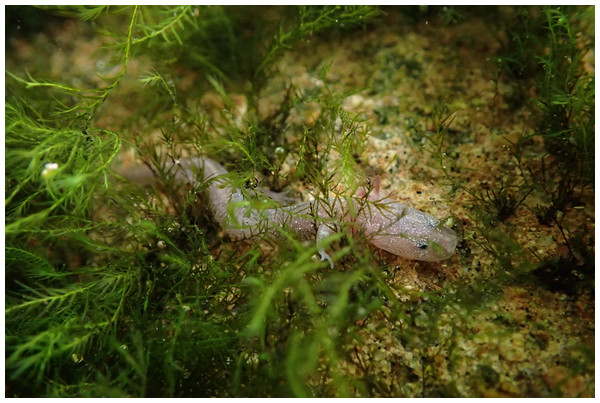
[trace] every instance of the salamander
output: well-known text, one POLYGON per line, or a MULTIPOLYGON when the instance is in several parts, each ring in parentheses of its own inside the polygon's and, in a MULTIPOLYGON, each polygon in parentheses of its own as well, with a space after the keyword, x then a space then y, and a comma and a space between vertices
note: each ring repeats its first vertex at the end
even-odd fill
MULTIPOLYGON (((177 182, 188 182, 207 181, 209 204, 215 219, 226 233, 233 239, 249 239, 266 233, 273 234, 279 233, 282 227, 287 227, 302 240, 315 240, 322 261, 327 260, 333 269, 334 263, 323 245, 323 241, 340 227, 335 224, 346 221, 351 223, 353 232, 362 231, 372 245, 408 259, 436 262, 449 258, 455 250, 458 238, 455 232, 430 215, 380 194, 379 187, 361 187, 353 197, 337 197, 321 200, 298 202, 292 205, 263 208, 253 208, 240 189, 234 188, 225 176, 229 173, 220 163, 205 157, 191 157, 175 162, 172 170, 177 182)), ((153 176, 148 167, 137 167, 121 173, 134 182, 145 182, 153 176)))

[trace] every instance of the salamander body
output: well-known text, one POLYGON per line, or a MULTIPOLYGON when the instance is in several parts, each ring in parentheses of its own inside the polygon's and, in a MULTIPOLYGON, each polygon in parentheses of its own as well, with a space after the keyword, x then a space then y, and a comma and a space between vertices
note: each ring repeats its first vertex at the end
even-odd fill
MULTIPOLYGON (((215 161, 204 157, 194 157, 177 161, 173 169, 176 181, 182 182, 208 181, 209 203, 216 220, 233 239, 247 239, 265 233, 277 234, 284 225, 294 232, 302 240, 315 239, 321 259, 328 261, 333 269, 333 261, 322 245, 324 240, 336 231, 336 223, 344 221, 351 222, 354 231, 362 231, 371 244, 377 247, 405 258, 424 261, 438 261, 449 258, 454 252, 458 238, 454 231, 442 225, 440 221, 425 213, 385 197, 380 196, 378 186, 372 191, 362 188, 352 197, 300 202, 290 206, 265 208, 252 208, 240 189, 235 189, 224 176, 228 173, 224 167, 215 161)), ((153 176, 147 167, 139 167, 122 174, 138 182, 153 176), (138 171, 146 168, 146 173, 138 171)))

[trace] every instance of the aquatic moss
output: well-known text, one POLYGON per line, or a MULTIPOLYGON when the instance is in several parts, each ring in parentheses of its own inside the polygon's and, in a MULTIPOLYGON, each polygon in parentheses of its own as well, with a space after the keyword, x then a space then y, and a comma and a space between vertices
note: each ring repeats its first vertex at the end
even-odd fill
MULTIPOLYGON (((8 72, 6 137, 7 335, 7 393, 16 396, 220 396, 230 393, 222 375, 232 371, 249 305, 247 288, 253 276, 262 276, 262 265, 271 258, 262 256, 258 244, 240 255, 235 247, 220 249, 215 260, 215 228, 195 211, 196 191, 181 197, 181 186, 169 180, 165 161, 178 156, 182 146, 211 136, 207 130, 223 130, 227 136, 214 138, 204 151, 230 150, 248 163, 240 166, 260 170, 277 161, 266 157, 268 140, 281 135, 275 124, 289 109, 241 130, 225 113, 221 125, 208 127, 161 72, 179 58, 188 63, 199 63, 206 75, 206 87, 215 89, 229 108, 234 107, 221 82, 236 78, 230 67, 253 52, 235 45, 241 26, 233 29, 235 16, 218 7, 131 7, 60 8, 62 15, 78 15, 84 20, 107 19, 112 15, 130 15, 126 31, 117 34, 107 50, 118 56, 119 71, 103 86, 90 90, 16 71, 8 72), (216 46, 192 48, 192 57, 174 51, 172 60, 157 60, 158 68, 140 79, 150 90, 146 92, 167 102, 150 102, 142 108, 146 114, 172 114, 172 124, 163 128, 164 155, 137 137, 133 140, 153 164, 171 201, 148 200, 144 194, 119 180, 109 169, 123 141, 123 134, 97 127, 127 74, 131 60, 142 52, 155 57, 198 41, 216 46), (198 131, 191 141, 187 124, 194 122, 198 131), (226 41, 216 43, 211 40, 218 35, 226 41)), ((274 61, 281 50, 306 36, 344 24, 365 24, 379 13, 372 7, 301 7, 289 26, 281 27, 275 42, 266 45, 261 64, 248 72, 236 71, 251 80, 274 61)), ((319 130, 305 130, 306 147, 327 147, 319 158, 324 160, 333 149, 345 156, 356 152, 354 144, 360 141, 358 121, 340 109, 340 97, 331 91, 314 96, 325 102, 319 130), (333 123, 339 117, 350 140, 331 145, 333 123)), ((322 177, 318 171, 305 171, 313 164, 310 148, 287 150, 300 153, 306 168, 299 171, 319 182, 333 180, 322 177)), ((295 277, 322 264, 300 260, 289 271, 295 277)), ((352 173, 352 158, 340 160, 341 173, 352 173)), ((270 311, 274 308, 263 295, 261 302, 270 311)), ((293 103, 306 102, 294 94, 293 103)), ((135 124, 140 114, 126 125, 135 124)), ((304 250, 306 259, 313 254, 304 250)))
MULTIPOLYGON (((593 362, 584 342, 590 330, 585 326, 568 326, 563 310, 568 302, 576 313, 593 290, 589 237, 579 237, 586 229, 566 227, 575 184, 550 216, 551 229, 562 226, 567 247, 562 260, 540 254, 540 266, 533 263, 516 224, 561 183, 550 168, 541 181, 531 159, 534 144, 529 133, 505 145, 516 163, 496 165, 498 174, 483 185, 467 180, 459 148, 475 141, 451 101, 405 109, 376 97, 394 92, 384 83, 404 84, 403 76, 384 71, 372 92, 383 123, 398 126, 398 115, 410 121, 410 155, 396 156, 385 169, 418 155, 418 162, 402 173, 425 179, 455 202, 448 223, 464 236, 456 256, 442 267, 398 260, 367 247, 365 240, 350 227, 342 226, 329 245, 337 265, 334 271, 314 257, 316 247, 293 238, 284 228, 278 236, 251 243, 235 242, 223 235, 211 217, 202 193, 206 183, 190 186, 172 181, 168 164, 188 154, 205 153, 221 161, 230 171, 229 179, 259 205, 265 201, 254 189, 260 187, 309 194, 323 203, 365 184, 362 172, 370 152, 370 112, 348 107, 348 99, 361 99, 365 92, 341 82, 336 62, 319 60, 294 77, 278 81, 279 60, 327 41, 369 44, 371 29, 383 38, 392 30, 406 29, 401 10, 360 7, 241 8, 233 7, 61 7, 63 18, 79 17, 111 31, 102 52, 115 69, 88 88, 64 76, 48 77, 40 65, 28 75, 11 63, 7 79, 6 164, 7 257, 6 340, 7 394, 15 396, 194 396, 478 396, 504 394, 525 396, 574 395, 562 384, 593 378, 593 362), (143 188, 125 182, 109 168, 127 155, 134 148, 138 159, 151 166, 158 181, 151 187, 143 188), (554 366, 545 374, 523 357, 541 360, 554 366), (574 286, 561 289, 555 286, 566 278, 574 286), (565 268, 586 262, 574 275, 565 268), (426 172, 428 161, 438 176, 426 172)), ((404 73, 428 80, 428 61, 390 58, 404 73)), ((453 26, 474 17, 467 10, 452 8, 430 22, 453 26)), ((585 324, 583 313, 574 319, 585 324)))

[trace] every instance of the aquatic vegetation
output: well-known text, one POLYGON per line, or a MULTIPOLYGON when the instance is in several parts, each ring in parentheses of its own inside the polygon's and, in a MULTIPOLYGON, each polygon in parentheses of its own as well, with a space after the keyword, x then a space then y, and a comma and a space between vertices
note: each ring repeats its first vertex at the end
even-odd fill
MULTIPOLYGON (((594 40, 587 31, 594 20, 588 8, 547 6, 537 9, 519 8, 516 13, 517 24, 508 26, 505 52, 513 52, 498 59, 502 70, 517 78, 515 85, 525 91, 529 85, 535 86, 536 92, 531 106, 539 117, 537 127, 548 155, 541 158, 539 168, 521 169, 521 173, 531 185, 534 191, 543 193, 543 202, 531 207, 541 225, 554 225, 559 229, 568 253, 561 253, 559 257, 542 259, 535 273, 540 278, 546 278, 554 290, 559 282, 571 293, 575 283, 586 288, 593 287, 588 268, 593 262, 592 250, 585 240, 585 226, 572 233, 564 230, 563 216, 571 209, 581 203, 581 198, 587 187, 593 186, 594 174, 594 124, 594 105, 595 95, 593 75, 585 65, 584 59, 588 50, 587 44, 594 40), (571 244, 578 245, 576 252, 571 244), (581 266, 583 274, 575 267, 581 266)), ((519 159, 523 152, 524 142, 520 142, 519 146, 514 146, 515 158, 519 159)), ((532 139, 530 134, 522 138, 532 139)))
POLYGON ((594 77, 585 66, 584 59, 589 48, 588 44, 593 40, 588 32, 593 19, 588 8, 574 7, 548 7, 537 9, 523 7, 517 10, 513 21, 507 23, 507 38, 503 52, 507 54, 497 59, 501 73, 507 73, 516 78, 515 87, 526 91, 532 84, 538 93, 532 98, 533 106, 539 113, 538 125, 546 150, 555 157, 556 171, 570 175, 579 183, 586 185, 593 182, 594 144, 593 128, 594 124, 594 77))
MULTIPOLYGON (((102 397, 295 396, 568 396, 593 394, 593 354, 589 350, 588 297, 594 293, 593 239, 588 222, 572 223, 588 215, 593 173, 593 73, 581 69, 589 43, 577 33, 589 12, 580 8, 510 8, 496 22, 534 51, 503 59, 496 77, 495 100, 465 86, 459 51, 470 55, 464 35, 448 46, 430 38, 456 38, 454 28, 497 14, 488 9, 343 6, 301 7, 161 6, 68 6, 12 10, 6 15, 27 15, 22 31, 8 26, 6 88, 6 233, 6 396, 102 397), (326 246, 336 262, 334 271, 319 261, 316 246, 298 239, 283 226, 278 234, 243 243, 226 235, 212 217, 204 192, 208 182, 181 183, 173 178, 173 163, 192 155, 209 155, 228 169, 227 177, 254 207, 275 203, 257 189, 269 189, 325 204, 353 195, 360 186, 375 187, 365 176, 382 176, 381 187, 438 215, 462 237, 454 257, 440 264, 407 261, 368 246, 366 235, 344 222, 326 246), (505 127, 496 127, 476 113, 489 117, 502 100, 520 113, 528 107, 536 121, 515 131, 504 107, 494 118, 505 127), (157 179, 151 186, 137 186, 118 175, 134 161, 148 165, 157 179), (27 20, 50 15, 54 24, 30 24, 27 20), (522 31, 512 25, 513 17, 526 22, 522 31), (490 165, 468 166, 478 156, 490 165)), ((492 60, 511 47, 484 43, 477 53, 499 50, 492 60)), ((475 67, 469 77, 485 76, 475 67)))
POLYGON ((559 227, 565 246, 561 248, 559 256, 548 259, 540 259, 540 263, 536 266, 532 273, 539 281, 553 291, 561 291, 567 294, 572 295, 583 292, 594 292, 595 272, 594 265, 595 257, 593 251, 593 246, 590 240, 585 238, 584 232, 580 230, 572 233, 557 220, 556 225, 559 227))

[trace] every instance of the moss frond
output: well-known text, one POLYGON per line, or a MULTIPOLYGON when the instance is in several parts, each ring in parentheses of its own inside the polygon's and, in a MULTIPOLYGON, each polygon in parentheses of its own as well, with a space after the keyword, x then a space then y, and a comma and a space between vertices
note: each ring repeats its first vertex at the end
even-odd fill
MULTIPOLYGON (((47 28, 50 35, 20 37, 12 26, 8 59, 5 115, 6 395, 21 397, 183 397, 462 396, 513 392, 506 367, 532 368, 511 349, 521 339, 532 352, 548 330, 568 326, 528 308, 548 300, 572 303, 578 312, 593 292, 593 239, 587 222, 572 224, 578 212, 588 208, 594 155, 594 77, 586 63, 590 46, 590 9, 574 7, 520 7, 468 10, 455 7, 382 8, 367 6, 234 7, 230 6, 40 6, 39 15, 60 15, 61 26, 47 28), (329 217, 389 210, 389 199, 370 203, 368 193, 380 188, 367 180, 363 171, 384 170, 389 180, 421 198, 421 185, 439 192, 420 203, 451 217, 437 226, 452 224, 462 239, 455 256, 441 263, 405 261, 370 246, 368 236, 352 222, 329 217), (176 179, 177 162, 196 154, 211 157, 227 168, 226 182, 243 193, 245 200, 227 205, 230 211, 249 206, 259 219, 288 203, 310 200, 305 211, 290 210, 289 219, 301 218, 315 227, 326 225, 336 233, 319 244, 297 237, 286 222, 276 228, 264 220, 255 226, 252 239, 236 240, 215 222, 205 192, 211 181, 176 179), (463 82, 441 80, 432 65, 456 71, 463 54, 431 51, 476 42, 461 29, 494 18, 498 43, 483 44, 497 70, 492 75, 499 107, 494 121, 516 125, 501 115, 518 111, 519 130, 505 130, 485 120, 486 95, 468 101, 443 97, 450 92, 462 98, 463 82), (525 244, 522 225, 538 218, 546 251, 525 244), (486 156, 490 147, 501 151, 483 174, 469 166, 474 148, 486 156), (124 180, 123 173, 142 163, 155 182, 139 186, 124 180), (525 319, 514 316, 507 305, 521 301, 529 304, 525 319), (374 114, 391 132, 371 137, 374 114), (331 255, 336 269, 318 259, 320 246, 331 255), (415 43, 416 55, 405 55, 399 40, 415 43), (441 29, 453 46, 432 43, 441 29), (473 361, 472 350, 492 352, 473 361), (391 155, 373 156, 384 146, 391 155), (558 242, 557 253, 543 255, 558 242), (525 297, 507 298, 520 289, 525 297), (338 49, 325 55, 313 50, 338 49), (278 196, 266 189, 288 192, 278 196)), ((589 328, 560 336, 568 345, 560 353, 544 352, 553 365, 578 361, 566 385, 585 386, 594 369, 588 350, 573 345, 589 335, 589 328)), ((470 80, 488 82, 476 65, 469 67, 470 80)), ((540 394, 569 394, 545 385, 540 394)))

